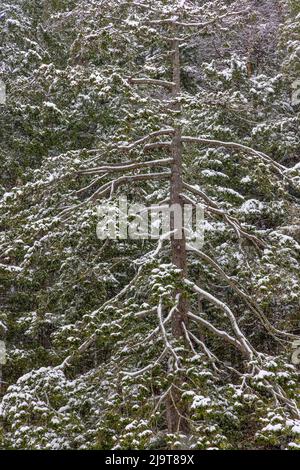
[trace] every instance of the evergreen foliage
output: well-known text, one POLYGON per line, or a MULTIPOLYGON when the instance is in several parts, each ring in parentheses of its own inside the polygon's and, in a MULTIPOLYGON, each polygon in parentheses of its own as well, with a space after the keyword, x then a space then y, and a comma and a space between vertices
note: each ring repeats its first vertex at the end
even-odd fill
POLYGON ((291 0, 270 13, 270 0, 257 1, 83 0, 6 0, 0 11, 1 51, 3 66, 0 71, 7 88, 7 103, 0 106, 1 131, 0 234, 0 339, 6 340, 8 361, 2 368, 0 448, 18 449, 300 449, 299 369, 292 362, 292 343, 299 338, 300 176, 299 105, 292 104, 292 85, 299 76, 300 27, 298 2, 291 0), (146 240, 98 240, 96 230, 99 219, 96 208, 107 200, 116 204, 123 193, 131 203, 158 204, 171 197, 174 166, 170 161, 178 147, 182 153, 182 189, 188 202, 203 205, 205 213, 204 247, 187 251, 186 272, 174 262, 173 242, 146 240), (174 58, 177 50, 180 57, 180 89, 174 91, 174 58), (139 166, 126 169, 129 160, 139 166))

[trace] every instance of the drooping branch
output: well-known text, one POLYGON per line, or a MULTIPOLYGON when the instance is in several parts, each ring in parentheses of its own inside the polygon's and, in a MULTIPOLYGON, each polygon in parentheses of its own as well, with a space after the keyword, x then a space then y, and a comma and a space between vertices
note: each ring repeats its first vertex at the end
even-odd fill
POLYGON ((172 158, 166 158, 166 159, 146 161, 140 162, 128 162, 121 164, 105 165, 89 169, 80 170, 79 173, 81 175, 90 175, 108 172, 128 171, 131 170, 147 168, 159 166, 168 166, 172 162, 172 158))
POLYGON ((108 195, 112 196, 113 192, 121 185, 129 182, 166 179, 170 179, 170 172, 160 172, 158 173, 152 173, 133 175, 122 176, 118 178, 103 185, 99 188, 88 198, 84 201, 79 204, 69 207, 63 210, 59 215, 61 218, 66 216, 67 214, 89 202, 94 202, 100 198, 108 195))
POLYGON ((125 184, 130 182, 155 180, 168 179, 170 178, 170 172, 162 172, 158 173, 154 173, 142 174, 134 175, 122 176, 104 185, 100 188, 92 195, 90 199, 94 201, 108 194, 112 195, 113 193, 120 185, 125 184))
POLYGON ((196 356, 198 354, 197 353, 192 343, 191 339, 193 339, 196 344, 200 345, 201 348, 208 358, 214 369, 218 374, 220 372, 219 371, 215 363, 218 359, 216 357, 207 347, 204 342, 195 337, 192 333, 188 331, 184 323, 182 321, 182 327, 185 334, 186 339, 192 351, 196 356))
POLYGON ((168 350, 169 349, 165 348, 159 357, 153 362, 149 364, 143 368, 133 372, 129 371, 122 371, 122 374, 131 377, 136 377, 142 375, 146 372, 153 369, 155 367, 160 364, 168 352, 168 350))
MULTIPOLYGON (((169 322, 170 322, 173 317, 173 316, 178 310, 179 305, 181 297, 179 293, 176 296, 176 301, 174 305, 171 309, 166 317, 163 321, 163 326, 164 326, 169 322)), ((142 346, 140 345, 148 344, 150 340, 154 338, 159 332, 161 327, 157 326, 146 338, 143 339, 142 343, 137 343, 136 347, 142 346)))
POLYGON ((175 370, 178 370, 180 365, 180 361, 174 349, 171 345, 168 339, 164 324, 162 313, 162 298, 160 298, 159 304, 157 310, 158 319, 159 323, 159 328, 161 332, 163 340, 164 343, 167 350, 171 353, 174 358, 175 362, 175 370))
POLYGON ((189 245, 188 244, 188 249, 196 254, 200 257, 206 262, 211 265, 228 284, 246 303, 249 307, 252 312, 259 318, 264 326, 267 330, 272 336, 277 335, 292 339, 296 339, 299 338, 295 335, 281 331, 275 328, 269 321, 259 306, 250 295, 246 294, 237 283, 230 278, 216 261, 203 252, 189 245))
POLYGON ((202 289, 198 286, 192 282, 187 279, 184 279, 184 283, 189 287, 195 292, 222 310, 223 310, 230 322, 233 330, 238 338, 239 342, 242 346, 245 354, 247 355, 250 360, 254 357, 255 351, 250 344, 240 329, 237 321, 233 313, 229 307, 225 303, 221 301, 211 294, 202 289))
POLYGON ((229 12, 225 14, 221 15, 220 15, 212 19, 205 22, 177 22, 178 25, 184 27, 190 27, 205 28, 208 26, 213 25, 224 20, 228 18, 241 16, 246 14, 249 13, 250 9, 244 9, 244 10, 229 12))
POLYGON ((164 87, 171 88, 174 86, 174 83, 169 81, 163 80, 154 79, 148 78, 134 78, 130 77, 128 78, 127 79, 128 83, 131 84, 142 85, 147 84, 156 86, 160 86, 164 87))
POLYGON ((202 145, 206 145, 214 147, 221 147, 239 150, 257 157, 269 164, 278 172, 279 172, 281 176, 286 177, 283 172, 288 169, 284 166, 276 162, 270 157, 264 153, 256 150, 250 147, 234 142, 229 142, 209 139, 198 137, 182 136, 182 142, 189 143, 193 144, 193 143, 202 145))
MULTIPOLYGON (((188 311, 188 316, 192 319, 198 322, 207 329, 217 336, 236 347, 250 362, 251 360, 247 351, 245 351, 244 346, 241 342, 224 331, 220 330, 203 318, 188 311)), ((299 418, 299 411, 295 402, 287 397, 279 384, 273 384, 266 379, 262 379, 265 387, 273 397, 278 404, 281 403, 288 407, 292 413, 297 418, 299 418)), ((249 378, 253 378, 255 374, 259 374, 262 370, 258 364, 252 364, 250 373, 243 374, 236 370, 236 369, 224 364, 224 366, 238 375, 238 376, 243 377, 243 385, 249 378)), ((207 349, 206 345, 190 332, 186 330, 186 333, 198 344, 203 348, 207 349)), ((207 350, 208 357, 221 363, 221 361, 214 354, 207 350)), ((249 388, 252 389, 252 385, 248 384, 249 388)))
MULTIPOLYGON (((225 210, 220 209, 218 205, 202 191, 184 182, 182 187, 185 189, 204 200, 207 204, 206 209, 210 212, 215 214, 221 216, 228 225, 232 226, 236 233, 239 238, 243 237, 247 239, 253 243, 257 247, 261 249, 266 248, 267 244, 262 240, 256 236, 245 231, 241 226, 239 221, 224 211, 225 210)), ((195 204, 192 200, 188 198, 188 203, 195 204)), ((187 198, 183 193, 182 197, 187 198)))
POLYGON ((230 366, 223 361, 222 361, 211 351, 210 350, 205 343, 195 336, 192 332, 188 331, 187 332, 188 334, 193 341, 200 346, 207 355, 212 363, 214 369, 218 371, 219 373, 219 369, 216 367, 215 362, 217 362, 221 364, 227 369, 232 372, 241 377, 243 374, 233 367, 230 366))
POLYGON ((249 13, 250 9, 245 9, 243 10, 230 12, 223 15, 217 16, 205 22, 186 22, 178 21, 178 17, 172 17, 164 19, 158 20, 148 20, 146 23, 156 25, 172 25, 184 27, 189 27, 206 28, 206 27, 222 21, 225 19, 232 17, 237 17, 249 13))
POLYGON ((129 144, 124 145, 116 146, 115 150, 125 151, 129 151, 142 144, 153 138, 162 136, 167 135, 171 135, 175 132, 173 128, 169 128, 167 129, 162 129, 148 134, 133 142, 129 144))
MULTIPOLYGON (((226 332, 222 330, 219 329, 209 322, 203 318, 189 311, 188 316, 192 319, 198 322, 207 329, 209 330, 217 336, 226 341, 238 349, 241 353, 245 355, 245 349, 239 341, 235 338, 226 332)), ((246 354, 247 359, 251 359, 250 358, 249 354, 246 354)))
POLYGON ((87 191, 93 187, 103 179, 107 176, 108 176, 108 173, 105 173, 95 179, 90 183, 86 186, 76 191, 75 192, 76 195, 79 195, 87 191))
POLYGON ((159 148, 170 149, 171 149, 171 142, 168 142, 160 141, 158 142, 150 143, 145 145, 144 148, 145 152, 146 151, 159 148))

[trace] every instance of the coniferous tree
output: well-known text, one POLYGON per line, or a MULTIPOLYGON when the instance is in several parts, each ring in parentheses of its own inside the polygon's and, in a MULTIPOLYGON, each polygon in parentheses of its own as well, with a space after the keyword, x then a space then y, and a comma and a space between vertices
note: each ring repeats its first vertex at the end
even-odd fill
POLYGON ((58 10, 43 10, 45 38, 49 41, 47 51, 64 38, 68 65, 63 64, 55 46, 52 62, 31 71, 40 87, 27 93, 39 101, 37 116, 45 116, 40 128, 50 127, 37 169, 33 162, 23 177, 27 181, 5 193, 1 202, 1 219, 9 239, 2 243, 3 279, 12 292, 5 317, 11 364, 15 370, 6 379, 12 384, 2 402, 6 446, 17 448, 140 448, 158 447, 229 448, 267 446, 297 448, 299 429, 296 370, 290 362, 290 344, 297 336, 290 331, 297 314, 299 287, 299 245, 293 237, 284 234, 284 225, 298 208, 296 196, 299 177, 297 167, 288 169, 283 161, 289 149, 285 143, 296 136, 293 119, 285 111, 281 77, 249 74, 248 61, 231 52, 225 60, 199 64, 200 84, 197 75, 190 77, 189 61, 193 47, 216 33, 228 39, 238 18, 255 21, 248 10, 237 8, 234 2, 153 2, 59 2, 58 10), (189 248, 183 232, 179 241, 172 231, 170 244, 162 238, 157 247, 152 242, 106 241, 101 244, 96 238, 96 204, 104 198, 116 199, 125 189, 130 200, 160 204, 204 204, 207 221, 204 250, 189 248), (279 111, 273 112, 273 100, 279 111), (72 25, 78 29, 75 38, 72 25))

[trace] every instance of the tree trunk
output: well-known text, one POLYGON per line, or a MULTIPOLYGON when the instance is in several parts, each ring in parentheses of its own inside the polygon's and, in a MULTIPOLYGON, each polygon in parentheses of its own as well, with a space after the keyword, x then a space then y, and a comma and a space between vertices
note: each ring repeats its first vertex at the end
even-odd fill
MULTIPOLYGON (((174 134, 172 140, 172 149, 171 147, 173 161, 171 165, 170 196, 170 202, 171 206, 177 205, 181 210, 182 224, 181 230, 176 233, 171 235, 171 249, 172 263, 181 270, 181 278, 185 277, 187 270, 187 259, 185 234, 183 228, 183 204, 181 194, 183 192, 182 171, 182 157, 181 126, 176 124, 174 134)), ((188 435, 189 427, 186 417, 188 412, 180 402, 180 394, 174 386, 171 392, 173 396, 168 396, 166 403, 166 410, 169 433, 180 432, 188 435)), ((175 102, 171 108, 180 115, 181 108, 180 103, 176 101, 180 93, 180 54, 178 41, 173 40, 173 79, 174 85, 172 91, 172 97, 175 102)), ((181 295, 177 311, 173 317, 172 324, 172 332, 175 338, 179 338, 184 336, 184 332, 182 327, 182 323, 186 324, 187 320, 187 300, 181 295)), ((171 230, 175 230, 174 217, 174 211, 171 215, 171 230)))
MULTIPOLYGON (((172 141, 172 155, 173 161, 171 165, 170 200, 171 205, 177 205, 181 208, 182 220, 183 222, 183 204, 181 195, 183 191, 182 172, 182 155, 181 128, 177 124, 172 141)), ((184 230, 182 226, 181 233, 171 235, 171 243, 172 263, 181 270, 181 276, 184 277, 187 271, 187 265, 186 242, 184 230)), ((180 55, 178 41, 173 41, 173 80, 174 84, 172 92, 172 97, 174 101, 179 97, 180 91, 180 55)), ((179 337, 183 335, 182 322, 186 323, 187 315, 187 305, 185 299, 181 297, 180 303, 176 314, 173 318, 173 333, 175 337, 179 337)), ((180 102, 174 104, 174 108, 179 114, 181 110, 180 102)), ((171 215, 171 230, 174 230, 174 214, 171 215)))

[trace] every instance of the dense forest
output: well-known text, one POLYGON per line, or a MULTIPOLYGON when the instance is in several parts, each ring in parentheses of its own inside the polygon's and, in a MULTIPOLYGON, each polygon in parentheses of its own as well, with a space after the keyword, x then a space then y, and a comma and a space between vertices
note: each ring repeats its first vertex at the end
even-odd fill
POLYGON ((300 0, 0 0, 0 82, 2 93, 0 108, 0 346, 0 449, 84 450, 141 449, 300 450, 300 403, 299 398, 300 322, 300 0), (185 227, 175 227, 175 215, 170 212, 170 231, 153 238, 128 236, 130 227, 140 228, 141 213, 126 220, 126 236, 101 237, 101 208, 115 206, 119 221, 123 215, 119 200, 124 196, 130 205, 164 208, 188 206, 202 211, 202 243, 192 243, 185 227))

